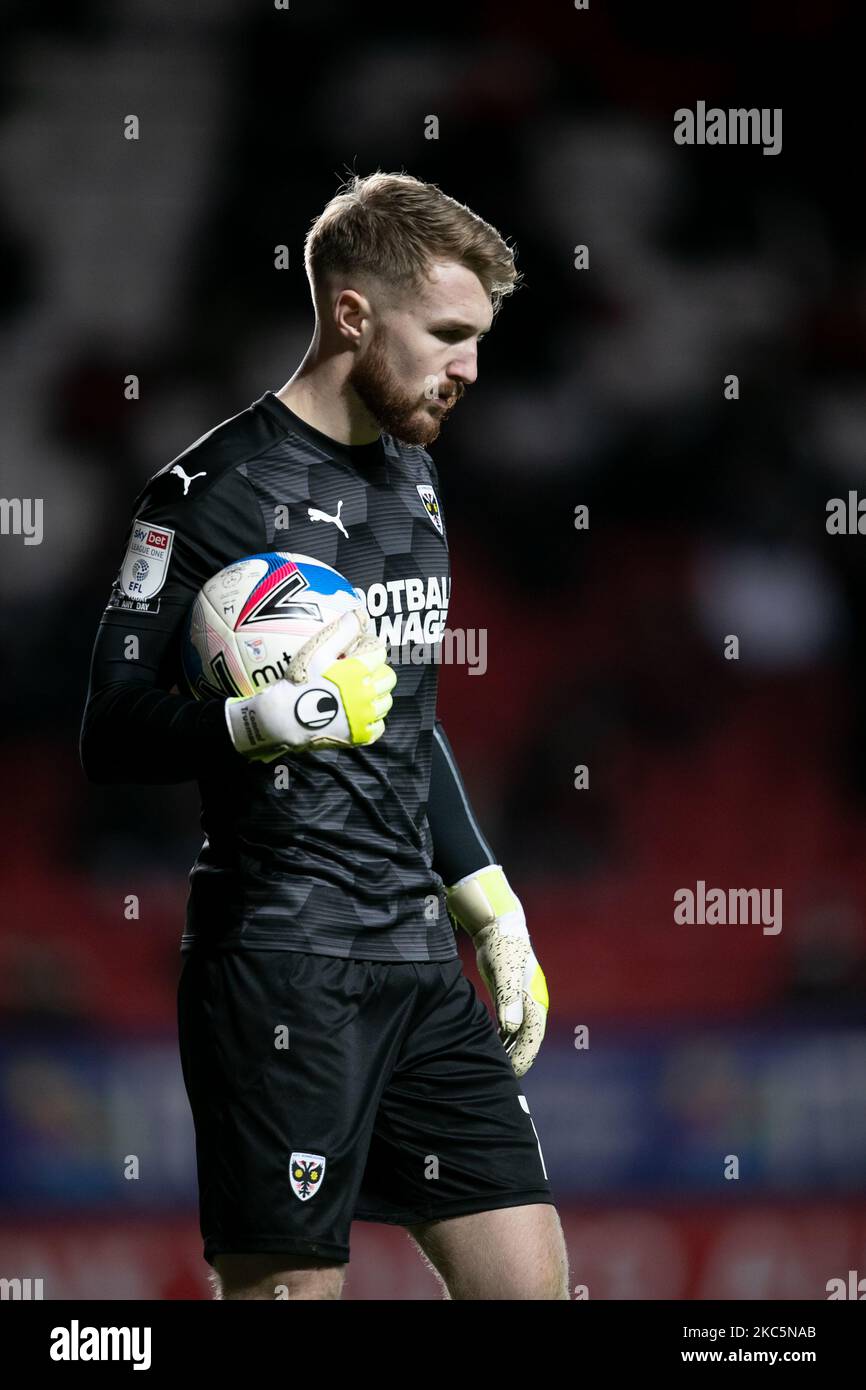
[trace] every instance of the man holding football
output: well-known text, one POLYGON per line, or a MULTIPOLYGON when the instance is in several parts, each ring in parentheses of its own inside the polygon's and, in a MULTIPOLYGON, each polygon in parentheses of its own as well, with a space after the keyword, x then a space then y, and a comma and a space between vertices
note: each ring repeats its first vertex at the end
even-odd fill
POLYGON ((136 501, 125 554, 97 635, 81 741, 82 765, 95 783, 199 781, 205 839, 192 874, 177 1005, 181 1060, 195 1125, 202 1236, 217 1298, 340 1298, 353 1219, 407 1228, 452 1299, 567 1299, 567 1255, 535 1127, 517 1079, 530 1068, 543 1039, 549 998, 519 903, 476 822, 436 709, 437 663, 388 664, 386 647, 444 628, 451 577, 437 473, 426 449, 477 372, 477 345, 518 279, 512 252, 492 226, 429 183, 379 172, 349 180, 309 229, 305 255, 317 321, 309 351, 289 382, 214 428, 153 477, 136 501), (206 580, 246 556, 292 551, 334 568, 366 599, 366 611, 346 614, 311 637, 281 677, 254 695, 198 700, 176 691, 186 615, 206 580), (451 919, 473 937, 479 968, 495 1002, 498 1031, 462 969, 451 919), (303 697, 326 687, 333 716, 327 727, 305 723, 303 697))

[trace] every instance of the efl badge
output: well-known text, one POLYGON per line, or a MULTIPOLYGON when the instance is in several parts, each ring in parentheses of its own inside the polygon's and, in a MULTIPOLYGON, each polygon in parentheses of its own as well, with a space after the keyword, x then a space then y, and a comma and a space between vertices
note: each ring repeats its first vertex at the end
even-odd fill
POLYGON ((134 519, 127 550, 108 606, 155 613, 159 611, 159 602, 155 597, 161 590, 166 580, 174 535, 174 530, 152 525, 146 521, 134 519))
POLYGON ((444 535, 443 523, 435 490, 430 484, 417 484, 417 489, 427 512, 431 520, 440 534, 444 535))
POLYGON ((321 1187, 326 1164, 325 1157, 317 1154, 298 1152, 292 1152, 290 1164, 290 1178, 292 1189, 299 1200, 306 1201, 313 1197, 321 1187))

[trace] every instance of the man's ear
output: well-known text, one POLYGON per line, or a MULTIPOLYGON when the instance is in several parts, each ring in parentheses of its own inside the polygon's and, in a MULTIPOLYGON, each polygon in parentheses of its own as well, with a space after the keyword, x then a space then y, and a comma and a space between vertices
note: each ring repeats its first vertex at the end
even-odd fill
POLYGON ((369 301, 363 293, 352 289, 343 289, 338 292, 333 304, 333 320, 338 333, 352 346, 357 346, 362 340, 365 323, 369 323, 372 317, 372 309, 369 301))

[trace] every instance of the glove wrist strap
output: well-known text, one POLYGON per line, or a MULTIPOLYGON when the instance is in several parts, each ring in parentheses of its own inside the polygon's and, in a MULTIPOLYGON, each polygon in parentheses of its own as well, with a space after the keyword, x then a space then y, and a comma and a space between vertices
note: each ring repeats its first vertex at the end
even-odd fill
POLYGON ((462 878, 446 890, 446 900, 448 909, 463 929, 473 936, 502 916, 520 910, 520 904, 510 887, 501 865, 489 865, 462 878))

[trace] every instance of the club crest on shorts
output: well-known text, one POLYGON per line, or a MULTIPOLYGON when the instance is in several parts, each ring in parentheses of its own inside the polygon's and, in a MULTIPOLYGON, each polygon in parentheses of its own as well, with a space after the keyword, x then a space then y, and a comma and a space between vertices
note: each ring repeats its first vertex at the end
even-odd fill
POLYGON ((440 535, 444 535, 443 525, 437 496, 434 487, 429 484, 417 484, 416 486, 429 517, 436 527, 440 535))
POLYGON ((321 1187, 327 1159, 321 1155, 303 1152, 292 1152, 289 1170, 292 1189, 299 1200, 306 1201, 313 1197, 321 1187))

